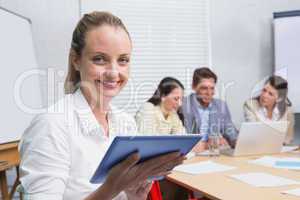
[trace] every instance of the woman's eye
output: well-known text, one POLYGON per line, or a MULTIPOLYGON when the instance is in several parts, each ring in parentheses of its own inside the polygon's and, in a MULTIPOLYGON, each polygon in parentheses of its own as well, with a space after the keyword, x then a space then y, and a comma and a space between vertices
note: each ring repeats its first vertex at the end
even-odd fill
POLYGON ((102 57, 94 57, 93 60, 94 63, 99 64, 104 64, 105 63, 105 59, 102 57))
POLYGON ((130 59, 128 58, 121 58, 118 60, 121 65, 125 65, 129 63, 130 61, 130 59))

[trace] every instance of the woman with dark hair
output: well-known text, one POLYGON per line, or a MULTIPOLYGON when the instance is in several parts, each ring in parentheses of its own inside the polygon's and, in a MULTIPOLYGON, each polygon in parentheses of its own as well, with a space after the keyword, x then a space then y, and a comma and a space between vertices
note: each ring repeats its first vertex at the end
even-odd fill
POLYGON ((279 76, 274 75, 267 79, 263 88, 260 95, 245 102, 244 107, 244 113, 246 121, 288 121, 289 123, 285 140, 285 144, 288 144, 292 142, 294 135, 294 116, 291 108, 291 104, 287 97, 288 89, 288 84, 286 80, 279 76))
POLYGON ((177 79, 171 77, 167 77, 162 79, 153 95, 140 109, 135 116, 139 132, 145 134, 178 134, 185 133, 185 130, 183 126, 181 115, 178 110, 182 103, 184 87, 177 79))

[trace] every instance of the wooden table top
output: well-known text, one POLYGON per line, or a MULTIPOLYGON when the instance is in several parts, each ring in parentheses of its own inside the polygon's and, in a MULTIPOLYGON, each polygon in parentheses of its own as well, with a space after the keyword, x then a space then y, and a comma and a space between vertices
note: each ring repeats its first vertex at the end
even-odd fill
MULTIPOLYGON (((300 198, 295 196, 281 194, 280 192, 292 189, 300 188, 300 185, 285 186, 279 187, 268 187, 270 188, 255 187, 244 183, 227 176, 229 175, 252 172, 262 172, 291 179, 300 182, 300 171, 289 170, 285 169, 279 169, 248 163, 248 161, 262 157, 261 156, 237 157, 222 156, 213 158, 205 157, 195 157, 186 161, 186 163, 192 163, 202 161, 211 160, 218 163, 236 167, 236 169, 224 172, 206 174, 194 175, 174 171, 166 178, 169 180, 191 190, 200 192, 211 199, 234 200, 299 200, 300 198)), ((296 157, 300 158, 300 153, 283 153, 285 154, 271 155, 278 157, 296 157)))

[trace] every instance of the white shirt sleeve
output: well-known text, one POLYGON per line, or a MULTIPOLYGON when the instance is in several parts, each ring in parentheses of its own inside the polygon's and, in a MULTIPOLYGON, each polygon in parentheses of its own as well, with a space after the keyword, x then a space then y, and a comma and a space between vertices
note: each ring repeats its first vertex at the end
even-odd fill
MULTIPOLYGON (((33 119, 29 127, 25 130, 20 143, 19 149, 21 157, 20 170, 20 179, 23 190, 23 195, 25 200, 63 200, 71 164, 71 156, 69 140, 69 130, 62 116, 55 114, 43 114, 45 115, 40 115, 33 119)), ((125 192, 121 192, 112 200, 128 200, 127 196, 125 192)))
POLYGON ((24 196, 31 200, 62 200, 67 180, 69 175, 70 161, 70 152, 68 138, 68 129, 62 118, 57 116, 57 114, 44 114, 36 117, 25 131, 20 143, 20 153, 21 157, 20 170, 20 179, 22 186, 24 189, 24 196))

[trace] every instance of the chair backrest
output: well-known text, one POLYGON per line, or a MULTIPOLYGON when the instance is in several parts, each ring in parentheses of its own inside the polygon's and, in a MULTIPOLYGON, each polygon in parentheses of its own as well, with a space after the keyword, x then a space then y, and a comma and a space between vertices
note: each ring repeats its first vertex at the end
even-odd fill
POLYGON ((159 183, 158 181, 154 181, 152 185, 152 187, 149 194, 150 200, 163 200, 162 197, 160 189, 159 183))

